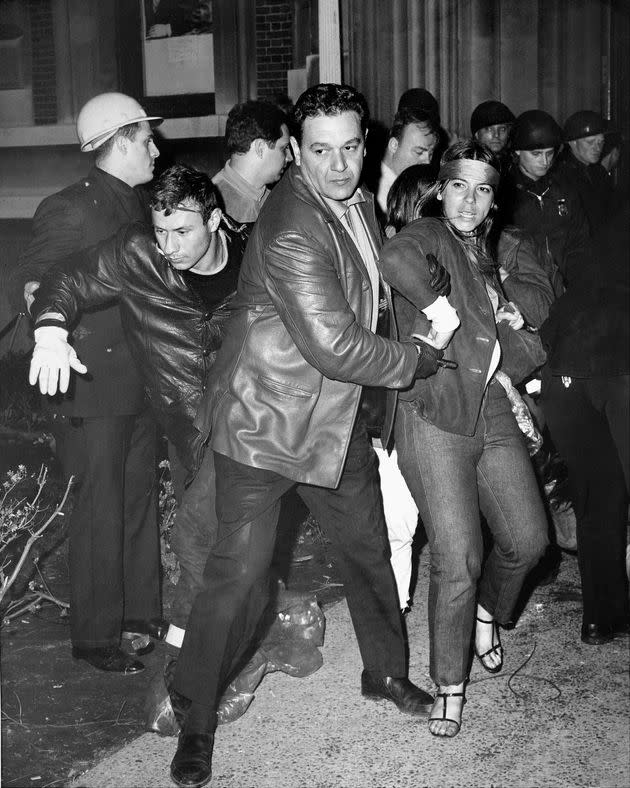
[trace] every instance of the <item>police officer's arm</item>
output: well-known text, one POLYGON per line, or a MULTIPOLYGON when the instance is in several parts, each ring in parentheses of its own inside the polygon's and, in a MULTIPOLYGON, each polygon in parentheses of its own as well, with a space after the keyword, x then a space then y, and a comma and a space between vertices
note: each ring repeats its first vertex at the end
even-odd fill
POLYGON ((26 300, 29 308, 33 298, 25 299, 27 295, 32 296, 43 276, 54 264, 67 258, 85 245, 85 240, 82 236, 82 218, 78 208, 60 195, 54 195, 44 200, 39 206, 32 221, 32 237, 27 247, 19 258, 9 284, 9 299, 14 308, 24 310, 26 300))
POLYGON ((347 300, 336 270, 332 254, 318 239, 297 233, 286 232, 276 237, 264 251, 266 282, 271 299, 293 340, 306 360, 328 378, 366 385, 394 388, 407 387, 412 381, 418 365, 418 351, 411 342, 395 342, 376 335, 357 322, 356 317, 347 300))
POLYGON ((566 284, 569 285, 576 272, 589 262, 592 254, 591 242, 588 221, 577 194, 576 199, 572 200, 570 208, 570 221, 565 246, 561 270, 566 284))
POLYGON ((71 369, 83 374, 88 370, 80 361, 68 340, 68 330, 81 310, 106 304, 116 298, 124 285, 125 265, 123 258, 124 241, 126 234, 123 229, 118 235, 92 248, 70 258, 64 266, 56 266, 45 274, 37 291, 31 311, 35 321, 35 345, 30 367, 29 378, 31 385, 39 384, 41 393, 53 395, 58 391, 67 392, 71 369))
POLYGON ((539 328, 547 317, 550 307, 554 300, 554 292, 550 279, 539 261, 536 245, 528 235, 513 228, 506 228, 502 233, 499 241, 497 253, 503 288, 506 296, 518 305, 528 325, 539 328))

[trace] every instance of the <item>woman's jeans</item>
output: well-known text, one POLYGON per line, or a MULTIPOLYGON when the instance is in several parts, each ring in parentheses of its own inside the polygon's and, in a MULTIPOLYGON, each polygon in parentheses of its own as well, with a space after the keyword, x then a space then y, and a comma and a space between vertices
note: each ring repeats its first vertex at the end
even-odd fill
POLYGON ((422 419, 412 402, 399 401, 395 436, 400 468, 418 506, 428 537, 431 555, 429 599, 430 673, 437 685, 455 685, 465 680, 470 656, 470 646, 477 601, 501 624, 508 624, 526 575, 538 561, 547 544, 547 520, 526 446, 500 383, 492 381, 487 388, 474 436, 464 436, 446 432, 422 419), (493 545, 484 565, 484 549, 479 510, 485 517, 493 538, 493 545))

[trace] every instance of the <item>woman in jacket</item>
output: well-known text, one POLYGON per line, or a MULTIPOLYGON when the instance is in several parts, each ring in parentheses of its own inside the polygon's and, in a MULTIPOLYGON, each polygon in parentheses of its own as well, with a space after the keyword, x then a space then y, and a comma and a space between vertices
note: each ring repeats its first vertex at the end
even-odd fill
POLYGON ((472 636, 476 653, 486 671, 499 672, 504 658, 497 625, 508 625, 526 574, 535 565, 547 544, 545 514, 527 452, 504 389, 493 376, 501 360, 497 321, 517 329, 523 322, 518 310, 502 298, 495 265, 485 250, 499 176, 494 155, 474 141, 457 142, 444 153, 437 181, 420 200, 406 226, 383 246, 380 270, 392 288, 401 337, 416 333, 424 320, 424 338, 445 351, 457 368, 441 367, 435 375, 400 393, 394 437, 401 471, 415 499, 429 539, 431 558, 429 601, 430 672, 439 689, 428 723, 433 735, 451 737, 459 733, 472 636), (428 270, 424 259, 431 253, 448 269, 452 280, 448 301, 435 298, 428 286, 428 270), (493 535, 493 545, 484 565, 480 508, 493 535), (456 310, 460 328, 448 329, 449 313, 456 310), (433 212, 439 215, 412 220, 433 212))

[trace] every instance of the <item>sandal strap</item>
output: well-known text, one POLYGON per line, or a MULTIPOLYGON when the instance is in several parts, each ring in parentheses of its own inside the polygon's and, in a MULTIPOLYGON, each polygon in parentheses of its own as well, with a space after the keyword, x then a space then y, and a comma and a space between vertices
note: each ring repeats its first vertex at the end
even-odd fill
POLYGON ((498 643, 485 652, 481 654, 477 652, 477 657, 482 660, 489 655, 497 652, 501 657, 503 654, 503 647, 501 643, 498 643))
POLYGON ((436 721, 444 722, 444 721, 452 723, 457 726, 458 731, 461 726, 461 716, 459 721, 446 716, 447 712, 447 698, 452 697, 459 697, 463 698, 462 706, 466 703, 465 692, 438 692, 436 694, 436 698, 441 698, 443 702, 442 711, 442 715, 437 717, 429 716, 429 722, 436 721))

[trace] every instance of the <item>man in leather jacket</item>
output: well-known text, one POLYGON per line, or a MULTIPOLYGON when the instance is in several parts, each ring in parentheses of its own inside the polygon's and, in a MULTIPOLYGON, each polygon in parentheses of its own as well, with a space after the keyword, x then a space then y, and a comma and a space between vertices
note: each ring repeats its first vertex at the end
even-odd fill
POLYGON ((177 164, 164 172, 154 185, 152 201, 153 229, 141 223, 130 224, 112 238, 86 252, 79 267, 73 259, 51 271, 42 281, 33 308, 36 343, 31 366, 31 383, 39 382, 42 393, 55 394, 59 382, 60 391, 67 389, 70 367, 81 374, 86 371, 67 340, 68 330, 80 313, 115 299, 119 306, 126 340, 155 415, 178 456, 171 456, 171 468, 179 461, 192 481, 178 511, 171 543, 180 563, 180 575, 174 595, 167 641, 178 647, 202 575, 205 557, 216 535, 214 468, 212 451, 203 453, 200 433, 192 423, 224 331, 246 241, 245 226, 236 226, 218 209, 218 193, 206 174, 177 164))
POLYGON ((401 614, 391 567, 375 459, 359 409, 363 385, 398 389, 436 372, 441 353, 420 343, 398 342, 377 335, 379 273, 376 264, 379 240, 372 195, 359 189, 368 111, 363 96, 348 86, 324 84, 307 89, 295 104, 296 136, 291 140, 295 161, 267 199, 247 245, 232 314, 195 422, 215 453, 219 531, 206 565, 204 588, 195 600, 174 675, 173 689, 178 695, 182 729, 170 773, 177 786, 202 786, 210 780, 217 705, 228 680, 252 644, 270 597, 269 569, 274 548, 280 497, 294 486, 334 544, 365 669, 360 683, 365 697, 389 699, 407 714, 427 714, 433 698, 409 681, 401 614))

